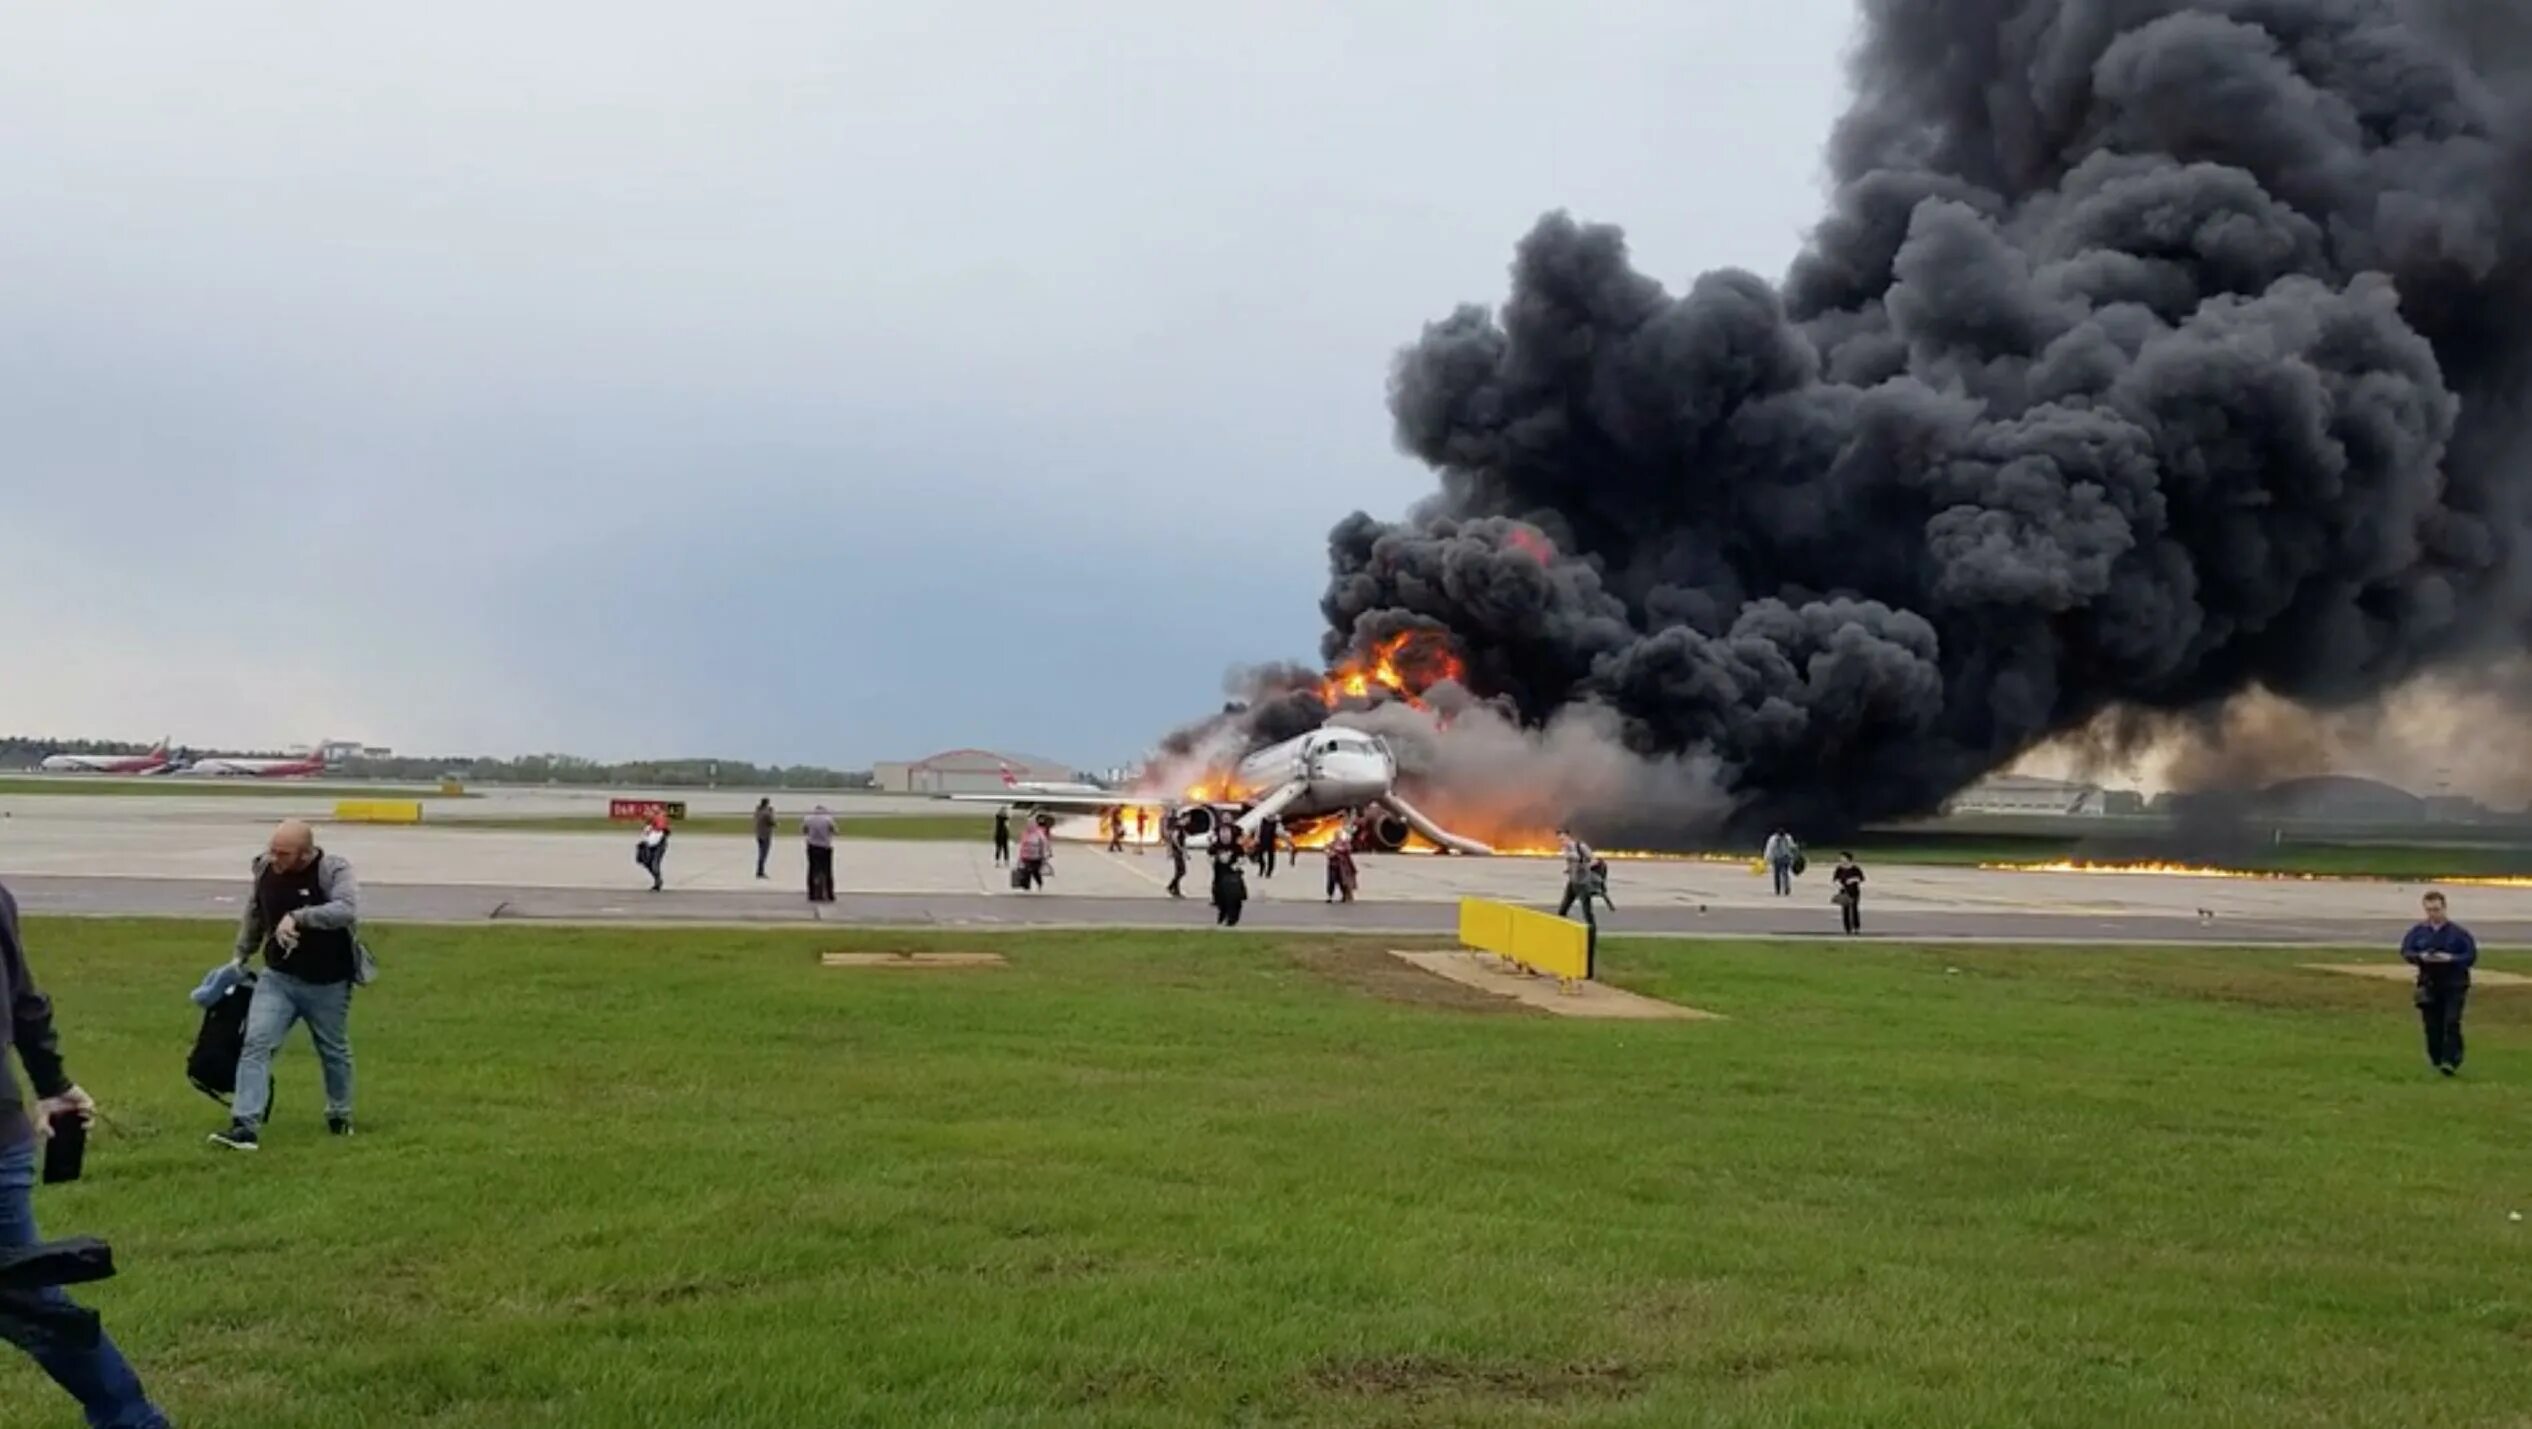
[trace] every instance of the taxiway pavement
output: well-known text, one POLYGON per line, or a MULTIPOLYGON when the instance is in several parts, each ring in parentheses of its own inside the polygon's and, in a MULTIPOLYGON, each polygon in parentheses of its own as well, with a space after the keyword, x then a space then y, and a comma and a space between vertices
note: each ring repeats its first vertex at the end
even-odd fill
MULTIPOLYGON (((531 832, 427 823, 419 827, 327 826, 321 839, 359 868, 372 919, 446 922, 512 920, 1045 927, 1200 927, 1210 925, 1201 860, 1190 872, 1184 902, 1164 896, 1169 862, 1157 851, 1117 854, 1079 843, 1060 845, 1048 891, 1016 892, 983 844, 845 839, 838 855, 839 902, 813 909, 802 896, 804 857, 787 828, 766 881, 754 878, 754 845, 748 838, 688 833, 671 841, 667 891, 654 895, 632 859, 632 833, 531 832)), ((2164 875, 2009 871, 1892 865, 1868 866, 1867 934, 1886 939, 2388 945, 2415 917, 2418 883, 2217 879, 2164 875)), ((0 800, 0 871, 30 913, 234 917, 249 862, 277 816, 323 814, 330 805, 314 785, 262 798, 50 795, 0 800)), ((1461 896, 1553 905, 1561 873, 1552 859, 1365 856, 1359 903, 1325 903, 1322 860, 1306 853, 1272 880, 1252 877, 1245 927, 1336 932, 1449 933, 1461 896)), ((1745 863, 1628 859, 1613 864, 1610 935, 1833 935, 1837 924, 1823 865, 1781 899, 1745 863)), ((2532 889, 2452 887, 2456 914, 2492 943, 2532 939, 2532 889)), ((532 791, 469 802, 482 814, 531 813, 551 795, 532 791)))

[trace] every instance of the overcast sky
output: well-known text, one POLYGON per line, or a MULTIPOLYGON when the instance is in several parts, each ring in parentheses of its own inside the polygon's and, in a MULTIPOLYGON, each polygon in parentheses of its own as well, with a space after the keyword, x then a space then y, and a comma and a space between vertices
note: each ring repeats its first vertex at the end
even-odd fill
POLYGON ((1430 485, 1392 446, 1382 390, 1391 353, 1459 301, 1499 299, 1513 242, 1549 207, 1626 225, 1642 265, 1676 285, 1716 265, 1779 274, 1822 204, 1820 145, 1840 105, 1852 0, 1549 0, 1026 4, 1005 0, 335 6, 239 2, 10 6, 0 20, 0 733, 84 733, 261 747, 341 736, 436 752, 689 754, 856 764, 978 743, 1104 766, 1214 703, 1229 664, 1315 655, 1326 528, 1354 507, 1392 516, 1430 485))

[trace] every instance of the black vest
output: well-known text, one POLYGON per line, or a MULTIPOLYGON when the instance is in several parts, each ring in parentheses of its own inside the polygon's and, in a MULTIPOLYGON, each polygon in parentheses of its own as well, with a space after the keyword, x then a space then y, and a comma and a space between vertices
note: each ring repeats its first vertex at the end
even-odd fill
POLYGON ((349 930, 301 928, 297 949, 285 951, 273 937, 281 917, 326 902, 320 881, 321 850, 304 866, 287 874, 268 865, 258 877, 254 894, 265 934, 263 953, 269 968, 305 982, 323 984, 346 982, 353 976, 353 936, 349 930))

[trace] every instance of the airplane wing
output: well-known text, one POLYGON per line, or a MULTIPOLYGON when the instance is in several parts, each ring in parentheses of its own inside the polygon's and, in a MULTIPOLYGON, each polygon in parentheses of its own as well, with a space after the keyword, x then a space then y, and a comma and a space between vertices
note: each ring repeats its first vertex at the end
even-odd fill
POLYGON ((1005 806, 1065 810, 1098 811, 1121 808, 1142 808, 1159 809, 1192 801, 1167 799, 1155 796, 1120 793, 1038 794, 1004 792, 1000 793, 960 793, 935 796, 949 801, 987 803, 1005 806))

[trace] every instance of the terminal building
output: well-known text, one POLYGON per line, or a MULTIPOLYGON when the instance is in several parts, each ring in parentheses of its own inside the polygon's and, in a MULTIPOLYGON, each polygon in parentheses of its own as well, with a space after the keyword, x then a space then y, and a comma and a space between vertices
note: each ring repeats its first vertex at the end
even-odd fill
POLYGON ((1003 789, 1006 768, 1014 781, 1052 783, 1077 781, 1080 776, 1066 763, 1032 756, 979 749, 953 749, 912 761, 875 763, 873 770, 874 787, 881 792, 924 794, 994 793, 1003 789))

